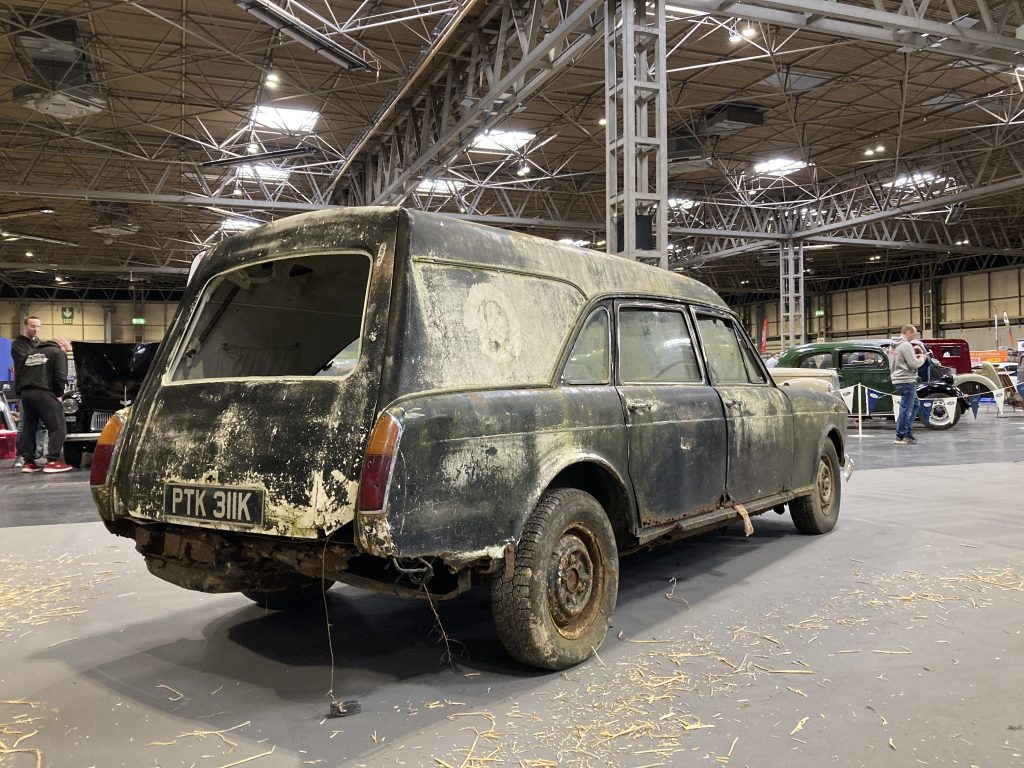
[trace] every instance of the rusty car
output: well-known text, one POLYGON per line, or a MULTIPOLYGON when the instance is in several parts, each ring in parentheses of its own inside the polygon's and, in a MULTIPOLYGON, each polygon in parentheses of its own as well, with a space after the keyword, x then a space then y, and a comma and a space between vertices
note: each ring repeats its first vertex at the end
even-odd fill
POLYGON ((711 289, 694 280, 627 259, 445 216, 396 208, 348 208, 297 215, 234 236, 213 248, 198 267, 136 401, 106 425, 92 464, 91 487, 100 514, 110 532, 132 539, 152 574, 187 589, 238 593, 273 609, 320 596, 334 581, 409 596, 452 597, 475 585, 489 587, 497 636, 512 657, 527 665, 560 670, 593 656, 606 634, 617 600, 620 554, 720 528, 765 511, 789 511, 799 533, 821 534, 834 528, 839 514, 847 413, 836 397, 806 389, 776 387, 735 315, 711 289))

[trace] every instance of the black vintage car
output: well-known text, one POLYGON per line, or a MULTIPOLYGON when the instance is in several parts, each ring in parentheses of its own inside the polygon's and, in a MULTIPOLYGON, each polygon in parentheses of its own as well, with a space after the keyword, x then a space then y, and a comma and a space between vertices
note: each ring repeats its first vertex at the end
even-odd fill
POLYGON ((123 408, 135 398, 158 348, 159 343, 109 343, 74 341, 72 347, 77 387, 65 393, 62 399, 68 432, 64 446, 64 461, 75 467, 81 467, 83 452, 92 452, 103 427, 115 412, 123 408))
POLYGON ((741 325, 713 290, 689 278, 620 258, 433 214, 390 208, 343 208, 284 219, 227 240, 202 260, 136 402, 106 426, 92 464, 91 491, 108 530, 134 540, 152 574, 186 588, 211 592, 239 591, 263 606, 280 607, 319 595, 335 581, 411 596, 451 597, 475 584, 489 586, 497 635, 512 656, 527 664, 557 670, 585 660, 602 644, 616 604, 620 554, 722 527, 767 511, 789 512, 799 532, 820 535, 837 525, 848 418, 841 400, 819 391, 776 387, 741 325))

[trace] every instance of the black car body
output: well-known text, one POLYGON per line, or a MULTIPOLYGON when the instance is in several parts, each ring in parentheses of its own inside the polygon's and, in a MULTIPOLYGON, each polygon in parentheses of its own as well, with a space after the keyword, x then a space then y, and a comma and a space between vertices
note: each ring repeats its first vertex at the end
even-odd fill
POLYGON ((821 534, 836 525, 846 429, 846 409, 830 394, 776 387, 735 317, 712 290, 691 279, 624 259, 440 216, 391 208, 355 208, 296 216, 232 238, 208 254, 196 274, 135 404, 108 426, 93 468, 93 495, 109 530, 134 539, 153 574, 190 589, 241 592, 264 605, 277 606, 318 593, 333 580, 402 594, 452 596, 476 582, 490 583, 498 634, 512 655, 528 664, 559 669, 589 657, 604 638, 617 593, 618 554, 719 527, 788 504, 800 531, 821 534))
POLYGON ((76 378, 76 388, 65 393, 62 398, 68 432, 64 446, 64 460, 76 468, 81 465, 83 453, 93 451, 101 430, 114 413, 134 400, 158 348, 159 343, 110 343, 74 341, 72 347, 76 378))

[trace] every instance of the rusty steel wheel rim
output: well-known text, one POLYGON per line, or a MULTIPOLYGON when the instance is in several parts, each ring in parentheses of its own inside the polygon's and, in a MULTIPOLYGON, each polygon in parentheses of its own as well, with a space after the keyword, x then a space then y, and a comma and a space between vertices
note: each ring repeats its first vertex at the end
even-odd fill
POLYGON ((597 609, 600 573, 595 565, 598 555, 596 543, 589 531, 575 529, 564 532, 551 552, 548 573, 548 603, 551 616, 560 633, 569 638, 581 636, 589 626, 597 609))
POLYGON ((834 486, 835 478, 831 464, 826 457, 822 457, 818 473, 817 484, 822 513, 827 516, 831 515, 834 498, 834 486))

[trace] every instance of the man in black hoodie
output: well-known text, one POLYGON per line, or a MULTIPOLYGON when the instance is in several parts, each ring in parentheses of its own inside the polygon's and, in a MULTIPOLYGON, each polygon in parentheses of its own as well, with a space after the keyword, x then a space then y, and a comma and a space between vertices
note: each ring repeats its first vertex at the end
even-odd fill
MULTIPOLYGON (((13 372, 16 385, 16 394, 18 390, 16 381, 21 378, 24 363, 29 354, 39 345, 42 340, 39 335, 42 325, 41 320, 36 316, 28 315, 24 321, 22 334, 15 338, 11 346, 11 355, 13 362, 13 372)), ((41 455, 41 450, 37 451, 37 443, 42 443, 36 433, 29 433, 25 426, 23 410, 21 416, 21 430, 18 436, 18 450, 19 456, 31 455, 34 461, 37 454, 41 455)))
POLYGON ((69 471, 73 467, 60 461, 66 430, 63 408, 60 397, 64 392, 68 376, 67 354, 71 344, 65 339, 59 338, 53 341, 43 342, 34 347, 25 359, 16 382, 16 393, 20 399, 25 434, 34 436, 40 421, 44 423, 49 433, 46 467, 41 469, 35 462, 34 450, 26 451, 22 445, 23 473, 43 472, 49 474, 69 471))

